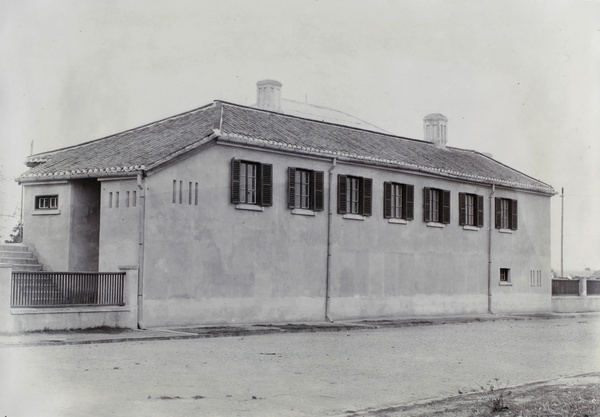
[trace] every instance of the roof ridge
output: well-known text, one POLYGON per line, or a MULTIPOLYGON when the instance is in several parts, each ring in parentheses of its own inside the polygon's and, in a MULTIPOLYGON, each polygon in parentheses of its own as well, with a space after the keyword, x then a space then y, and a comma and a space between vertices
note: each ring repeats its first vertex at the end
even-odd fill
POLYGON ((304 120, 314 123, 325 124, 339 127, 352 130, 362 131, 374 134, 413 141, 426 144, 431 144, 433 143, 420 139, 410 138, 393 134, 394 133, 388 133, 355 127, 327 121, 322 121, 299 116, 282 113, 253 107, 225 101, 221 100, 215 100, 227 105, 237 107, 259 112, 269 113, 278 116, 304 120))
POLYGON ((105 136, 95 139, 77 144, 57 149, 27 156, 25 160, 29 161, 33 158, 40 157, 42 158, 46 155, 50 155, 59 152, 86 146, 103 140, 127 133, 133 132, 151 126, 160 124, 181 117, 203 110, 215 105, 215 101, 206 105, 165 118, 123 131, 105 136))
POLYGON ((340 110, 325 106, 314 104, 308 103, 304 103, 300 101, 282 98, 281 101, 286 101, 296 103, 327 110, 333 111, 353 118, 368 125, 376 128, 381 130, 382 132, 390 134, 387 130, 381 128, 365 120, 345 112, 340 110))

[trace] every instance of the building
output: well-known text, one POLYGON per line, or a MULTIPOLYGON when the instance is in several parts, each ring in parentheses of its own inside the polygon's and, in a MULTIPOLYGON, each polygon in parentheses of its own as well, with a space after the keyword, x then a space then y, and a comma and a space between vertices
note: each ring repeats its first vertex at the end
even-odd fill
POLYGON ((29 170, 17 179, 24 188, 24 240, 48 271, 115 271, 121 266, 139 265, 138 321, 140 326, 354 319, 422 315, 547 311, 551 309, 550 228, 550 198, 554 193, 552 187, 476 151, 447 147, 447 119, 439 113, 424 117, 425 142, 377 131, 372 125, 342 117, 338 124, 284 113, 280 83, 268 80, 258 83, 257 108, 218 101, 197 109, 94 141, 28 157, 29 170))

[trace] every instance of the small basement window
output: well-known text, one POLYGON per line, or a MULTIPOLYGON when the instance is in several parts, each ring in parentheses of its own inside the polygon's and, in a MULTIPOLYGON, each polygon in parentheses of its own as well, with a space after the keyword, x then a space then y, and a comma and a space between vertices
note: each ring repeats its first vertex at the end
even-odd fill
POLYGON ((510 269, 506 268, 500 268, 500 282, 509 283, 510 281, 510 269))
POLYGON ((54 210, 58 209, 58 195, 45 195, 41 196, 35 196, 35 210, 54 210))

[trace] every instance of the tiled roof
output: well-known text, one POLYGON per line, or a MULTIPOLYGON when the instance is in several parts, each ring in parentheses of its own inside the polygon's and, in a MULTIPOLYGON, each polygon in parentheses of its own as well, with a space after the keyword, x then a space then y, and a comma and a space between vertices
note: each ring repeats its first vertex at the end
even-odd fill
POLYGON ((28 166, 40 163, 23 174, 18 181, 36 180, 46 180, 79 177, 95 177, 134 174, 140 171, 150 169, 198 146, 204 140, 213 133, 214 123, 219 121, 219 110, 212 104, 201 108, 133 129, 93 141, 66 148, 34 155, 27 158, 26 162, 28 166))
POLYGON ((478 152, 450 147, 438 147, 431 143, 377 132, 302 118, 218 101, 210 105, 167 119, 101 139, 72 147, 28 157, 27 163, 47 161, 32 168, 20 177, 20 181, 52 179, 61 177, 121 175, 152 169, 196 147, 209 140, 228 141, 310 155, 332 157, 343 160, 427 173, 434 175, 536 191, 550 194, 554 193, 552 187, 494 160, 478 152))

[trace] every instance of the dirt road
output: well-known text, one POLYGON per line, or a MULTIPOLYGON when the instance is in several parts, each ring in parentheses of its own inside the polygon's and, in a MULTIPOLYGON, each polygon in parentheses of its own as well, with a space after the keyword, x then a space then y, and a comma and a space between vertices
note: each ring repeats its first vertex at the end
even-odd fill
POLYGON ((0 349, 0 416, 187 416, 342 416, 371 409, 378 409, 451 396, 478 388, 494 378, 511 386, 568 376, 600 371, 600 314, 588 314, 567 318, 506 320, 327 333, 306 333, 201 339, 62 346, 10 347, 0 349))

